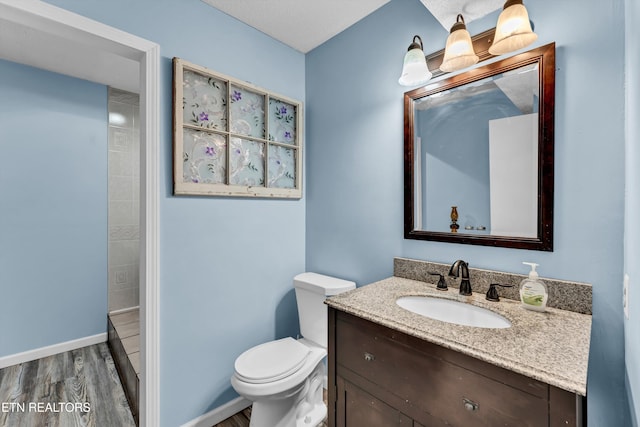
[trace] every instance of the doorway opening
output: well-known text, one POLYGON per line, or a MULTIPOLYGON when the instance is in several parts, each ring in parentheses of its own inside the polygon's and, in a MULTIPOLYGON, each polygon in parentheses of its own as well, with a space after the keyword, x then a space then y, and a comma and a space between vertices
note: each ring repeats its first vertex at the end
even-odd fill
POLYGON ((157 44, 46 3, 38 1, 28 2, 21 0, 0 0, 0 58, 10 61, 122 89, 140 93, 140 265, 139 269, 140 281, 140 425, 159 425, 160 400, 159 381, 159 222, 158 216, 160 187, 159 170, 159 100, 160 52, 157 44))

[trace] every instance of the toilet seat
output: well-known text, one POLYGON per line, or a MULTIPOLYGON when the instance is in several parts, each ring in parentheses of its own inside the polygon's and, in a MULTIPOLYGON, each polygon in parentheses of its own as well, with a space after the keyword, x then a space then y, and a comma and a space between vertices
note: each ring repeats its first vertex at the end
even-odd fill
POLYGON ((305 363, 310 352, 310 348, 290 337, 269 342, 256 346, 242 353, 235 361, 235 373, 238 379, 251 384, 264 384, 280 380, 293 374, 299 370, 305 363))

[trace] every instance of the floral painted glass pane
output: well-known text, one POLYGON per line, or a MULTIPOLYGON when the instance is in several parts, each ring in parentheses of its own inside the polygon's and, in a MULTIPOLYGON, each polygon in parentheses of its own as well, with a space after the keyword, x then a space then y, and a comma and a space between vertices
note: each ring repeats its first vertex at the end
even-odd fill
POLYGON ((268 187, 287 188, 295 188, 296 182, 296 154, 294 149, 280 146, 271 145, 269 148, 269 176, 268 187))
POLYGON ((265 100, 264 95, 256 93, 240 87, 231 86, 230 99, 230 131, 233 133, 265 139, 265 121, 264 106, 265 100))
POLYGON ((291 144, 296 144, 296 116, 297 112, 295 106, 274 98, 269 98, 269 140, 274 141, 291 144))
POLYGON ((185 69, 183 75, 183 122, 209 129, 227 130, 227 83, 223 81, 210 77, 205 76, 185 69))
POLYGON ((230 184, 236 185, 257 186, 264 186, 265 179, 264 178, 264 143, 247 140, 239 138, 231 138, 230 161, 230 184))
POLYGON ((183 129, 183 182, 204 183, 226 183, 226 138, 221 135, 208 133, 190 129, 183 129))

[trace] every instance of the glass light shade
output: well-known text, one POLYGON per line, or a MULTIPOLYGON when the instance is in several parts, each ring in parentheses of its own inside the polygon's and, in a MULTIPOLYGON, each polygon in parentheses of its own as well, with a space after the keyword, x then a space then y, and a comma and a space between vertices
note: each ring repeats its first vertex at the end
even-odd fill
POLYGON ((479 57, 475 54, 470 35, 463 24, 456 23, 447 39, 443 61, 439 69, 444 72, 450 72, 465 68, 475 64, 479 61, 479 57))
POLYGON ((498 19, 493 43, 489 49, 489 53, 493 55, 502 55, 522 48, 532 43, 537 39, 537 35, 532 30, 529 19, 528 13, 521 0, 508 0, 505 7, 498 19))
POLYGON ((418 47, 414 47, 407 52, 404 58, 402 74, 398 81, 400 85, 409 86, 419 85, 425 83, 431 79, 432 75, 427 66, 425 56, 423 50, 418 47))

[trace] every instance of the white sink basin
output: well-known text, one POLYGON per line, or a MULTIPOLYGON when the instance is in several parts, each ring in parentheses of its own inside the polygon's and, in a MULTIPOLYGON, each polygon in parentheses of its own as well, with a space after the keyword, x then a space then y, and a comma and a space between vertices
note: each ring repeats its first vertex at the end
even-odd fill
POLYGON ((458 301, 426 296, 407 296, 396 299, 396 304, 402 308, 417 314, 440 321, 462 325, 483 328, 507 328, 511 326, 511 322, 499 314, 487 309, 458 301))

